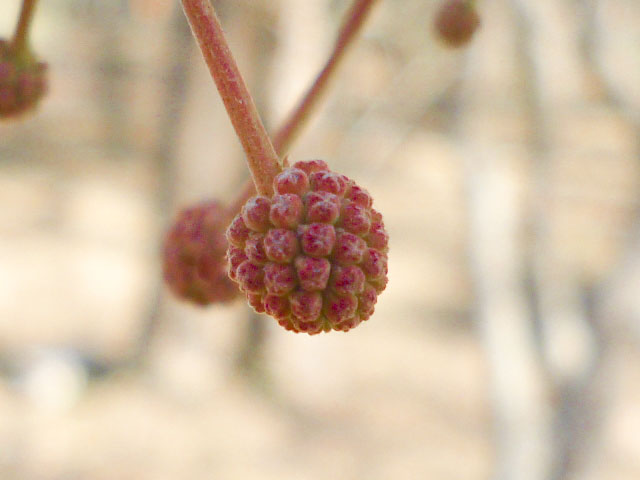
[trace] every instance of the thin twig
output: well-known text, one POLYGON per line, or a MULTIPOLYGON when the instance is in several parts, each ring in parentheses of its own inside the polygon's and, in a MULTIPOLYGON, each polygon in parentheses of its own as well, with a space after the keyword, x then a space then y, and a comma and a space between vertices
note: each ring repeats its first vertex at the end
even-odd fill
POLYGON ((243 147, 257 192, 263 195, 272 195, 272 179, 281 171, 281 164, 235 61, 230 50, 214 10, 209 0, 182 0, 182 5, 194 35, 217 87, 231 121, 243 147))
POLYGON ((23 0, 18 22, 17 23, 14 35, 12 40, 12 44, 16 51, 22 51, 27 47, 28 41, 28 33, 32 20, 37 0, 23 0))

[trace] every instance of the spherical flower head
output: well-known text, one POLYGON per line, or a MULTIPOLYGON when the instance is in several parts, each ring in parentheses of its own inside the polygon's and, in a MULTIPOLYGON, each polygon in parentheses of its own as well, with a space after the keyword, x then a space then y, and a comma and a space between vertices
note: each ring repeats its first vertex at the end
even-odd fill
POLYGON ((270 314, 287 330, 312 334, 333 330, 348 331, 372 315, 377 298, 387 285, 387 265, 388 237, 380 214, 372 208, 372 200, 367 191, 345 176, 332 172, 323 160, 296 162, 274 178, 274 193, 272 197, 258 196, 249 199, 227 229, 229 270, 229 277, 237 282, 250 304, 257 312, 270 314))
POLYGON ((45 63, 36 60, 29 51, 18 51, 8 42, 0 39, 0 119, 7 118, 14 118, 34 108, 45 94, 47 89, 47 67, 45 63))
POLYGON ((466 45, 471 39, 473 35, 479 27, 481 22, 477 11, 472 0, 445 0, 436 14, 434 26, 439 37, 446 45, 456 48, 466 45))
POLYGON ((227 245, 225 230, 228 224, 229 215, 224 207, 217 201, 208 201, 183 210, 166 235, 163 261, 164 279, 169 288, 179 298, 202 306, 217 303, 228 302, 241 296, 236 284, 230 280, 227 274, 227 264, 225 256, 227 245))

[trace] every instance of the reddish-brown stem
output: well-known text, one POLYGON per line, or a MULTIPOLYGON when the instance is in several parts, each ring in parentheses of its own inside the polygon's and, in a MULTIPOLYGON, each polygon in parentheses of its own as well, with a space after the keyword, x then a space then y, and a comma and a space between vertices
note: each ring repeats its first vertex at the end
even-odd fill
POLYGON ((37 3, 37 0, 23 0, 19 17, 13 37, 12 42, 11 42, 15 50, 19 52, 23 50, 27 45, 29 28, 31 24, 35 7, 37 3))
POLYGON ((279 159, 261 120, 254 103, 229 48, 214 10, 209 0, 182 0, 183 9, 225 106, 232 123, 244 149, 257 192, 269 196, 273 193, 272 184, 273 179, 282 169, 279 159))
MULTIPOLYGON (((315 108, 328 88, 330 82, 349 47, 357 37, 377 0, 355 0, 346 14, 340 29, 332 52, 324 66, 317 76, 314 82, 288 116, 273 138, 273 144, 276 151, 281 157, 285 155, 306 124, 315 108)), ((252 182, 247 182, 229 208, 231 212, 238 212, 247 200, 256 193, 252 182)))
POLYGON ((346 14, 335 43, 333 51, 325 65, 318 75, 316 79, 298 105, 290 114, 273 139, 273 143, 276 150, 280 155, 284 155, 305 124, 314 108, 318 103, 327 89, 329 82, 349 47, 360 31, 377 0, 356 0, 346 14))

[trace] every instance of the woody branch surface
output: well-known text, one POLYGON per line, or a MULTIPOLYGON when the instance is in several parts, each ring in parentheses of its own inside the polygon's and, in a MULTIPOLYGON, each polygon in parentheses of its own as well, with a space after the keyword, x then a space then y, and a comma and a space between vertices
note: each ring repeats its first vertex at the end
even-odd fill
POLYGON ((182 0, 183 9, 211 74, 214 80, 229 116, 243 147, 256 189, 259 194, 271 196, 273 178, 282 170, 279 158, 263 125, 253 100, 234 60, 215 12, 209 0, 182 0))

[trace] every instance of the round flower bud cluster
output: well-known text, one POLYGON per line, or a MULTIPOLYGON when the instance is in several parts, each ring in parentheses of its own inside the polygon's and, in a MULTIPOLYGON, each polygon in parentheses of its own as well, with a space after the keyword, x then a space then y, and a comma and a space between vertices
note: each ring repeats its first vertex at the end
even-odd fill
POLYGON ((229 214, 218 201, 208 201, 182 211, 167 234, 164 247, 163 269, 165 282, 173 293, 180 298, 201 305, 231 301, 240 295, 237 285, 228 278, 225 255, 227 248, 225 230, 228 224, 229 214))
POLYGON ((47 68, 46 63, 36 61, 28 51, 17 52, 7 40, 0 40, 0 118, 9 118, 14 117, 33 108, 45 94, 47 87, 46 74, 47 68))
POLYGON ((466 45, 471 39, 473 35, 479 27, 481 22, 473 1, 474 0, 445 0, 436 14, 434 26, 439 37, 446 45, 456 48, 466 45))
POLYGON ((345 176, 332 172, 323 160, 298 162, 278 174, 273 184, 275 194, 271 197, 257 196, 249 200, 227 229, 229 274, 246 295, 249 303, 257 312, 270 314, 287 330, 312 334, 333 330, 348 331, 371 316, 378 296, 386 288, 388 237, 380 214, 372 208, 372 199, 367 191, 345 176))

